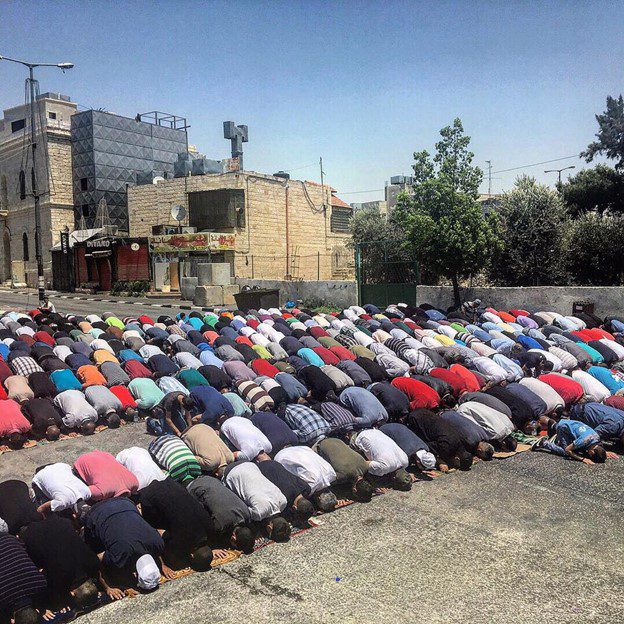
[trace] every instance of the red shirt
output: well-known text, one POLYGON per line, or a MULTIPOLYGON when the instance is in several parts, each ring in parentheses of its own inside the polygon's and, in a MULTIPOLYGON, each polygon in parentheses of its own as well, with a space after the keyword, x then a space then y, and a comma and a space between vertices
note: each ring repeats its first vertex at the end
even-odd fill
POLYGON ((440 397, 434 389, 421 381, 405 377, 398 377, 392 380, 392 385, 403 392, 408 398, 410 402, 410 408, 413 410, 419 408, 434 409, 440 405, 440 397))
POLYGON ((91 492, 93 502, 120 496, 127 496, 137 493, 139 486, 138 479, 127 468, 117 461, 113 455, 99 450, 95 450, 80 456, 75 462, 73 467, 80 478, 88 485, 91 492))
POLYGON ((477 377, 473 372, 469 370, 461 364, 454 364, 450 367, 450 371, 460 376, 466 385, 467 391, 472 392, 476 392, 480 390, 481 386, 477 377))
POLYGON ((516 316, 527 316, 527 317, 531 314, 527 311, 522 309, 512 309, 508 311, 511 312, 509 313, 516 316))
POLYGON ((330 350, 326 348, 321 346, 322 347, 314 347, 313 350, 323 361, 327 365, 335 365, 340 362, 340 358, 330 350))
POLYGON ((609 406, 620 410, 624 410, 624 396, 612 395, 604 400, 604 404, 609 406))
POLYGON ((44 331, 37 331, 33 337, 35 341, 40 341, 45 343, 50 346, 54 346, 56 344, 54 339, 48 332, 44 331))
POLYGON ((247 325, 253 329, 257 329, 257 328, 260 323, 257 319, 248 319, 247 321, 247 325))
POLYGON ((8 365, 4 360, 0 359, 0 382, 3 383, 9 377, 14 374, 11 370, 8 365))
POLYGON ((326 330, 319 326, 313 326, 309 328, 309 332, 314 338, 325 337, 329 336, 329 335, 326 331, 326 330))
POLYGON ((235 340, 236 343, 248 345, 249 347, 253 347, 254 345, 250 339, 246 336, 237 336, 235 340))
POLYGON ((24 416, 21 411, 19 404, 13 400, 8 399, 6 400, 0 400, 0 437, 6 437, 14 433, 26 433, 31 430, 31 424, 24 416))
POLYGON ((138 321, 142 324, 155 325, 155 321, 150 317, 146 315, 141 315, 138 319, 138 321))
POLYGON ((121 385, 118 385, 110 387, 110 391, 119 399, 122 404, 122 407, 125 409, 129 407, 133 408, 137 408, 137 404, 134 398, 131 394, 126 386, 121 385))
POLYGON ((211 346, 215 340, 219 337, 218 333, 214 331, 209 330, 205 332, 204 331, 203 335, 208 341, 211 346))
POLYGON ((267 360, 261 358, 253 360, 250 365, 252 369, 257 375, 262 376, 260 375, 267 376, 273 378, 279 373, 279 369, 278 369, 272 364, 267 360))
POLYGON ((341 360, 349 360, 354 361, 356 358, 356 356, 344 346, 332 346, 329 350, 341 360))
POLYGON ((511 323, 516 322, 516 318, 513 315, 503 311, 498 311, 497 314, 504 322, 511 323))
POLYGON ((539 379, 550 386, 560 395, 567 407, 579 401, 584 395, 584 390, 580 383, 569 377, 553 373, 539 375, 539 379))
POLYGON ((453 396, 458 397, 468 390, 465 380, 458 374, 450 370, 442 368, 434 368, 429 373, 430 376, 437 378, 449 384, 453 390, 453 396))
POLYGON ((140 361, 136 360, 128 360, 124 365, 124 370, 131 380, 137 378, 153 378, 153 373, 144 365, 140 361))

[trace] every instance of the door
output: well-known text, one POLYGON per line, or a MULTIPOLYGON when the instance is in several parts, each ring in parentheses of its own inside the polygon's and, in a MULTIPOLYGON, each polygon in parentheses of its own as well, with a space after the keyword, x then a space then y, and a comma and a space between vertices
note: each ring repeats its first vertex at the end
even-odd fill
POLYGON ((100 289, 103 291, 110 291, 112 284, 112 272, 111 265, 109 256, 104 258, 99 258, 97 264, 99 277, 100 289))

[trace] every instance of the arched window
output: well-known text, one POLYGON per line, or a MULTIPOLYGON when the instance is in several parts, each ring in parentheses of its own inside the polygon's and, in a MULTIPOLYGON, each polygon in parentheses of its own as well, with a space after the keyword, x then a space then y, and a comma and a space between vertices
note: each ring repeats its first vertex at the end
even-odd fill
POLYGON ((25 174, 23 170, 19 172, 19 191, 20 199, 23 200, 26 198, 26 191, 25 174))
POLYGON ((29 261, 29 240, 28 235, 25 231, 22 236, 23 252, 23 260, 25 261, 29 261))

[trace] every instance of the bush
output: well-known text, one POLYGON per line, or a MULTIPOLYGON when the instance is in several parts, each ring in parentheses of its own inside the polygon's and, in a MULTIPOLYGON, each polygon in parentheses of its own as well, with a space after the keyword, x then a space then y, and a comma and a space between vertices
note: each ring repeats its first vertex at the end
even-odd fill
POLYGON ((569 239, 569 246, 567 252, 567 268, 575 284, 580 285, 609 286, 622 285, 624 276, 624 218, 620 216, 600 216, 595 213, 586 213, 573 222, 569 239))

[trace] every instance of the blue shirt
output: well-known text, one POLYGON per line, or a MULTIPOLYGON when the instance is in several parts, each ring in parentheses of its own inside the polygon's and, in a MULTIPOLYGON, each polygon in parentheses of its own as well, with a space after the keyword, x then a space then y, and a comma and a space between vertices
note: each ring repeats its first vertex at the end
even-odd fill
POLYGON ((189 394, 194 400, 198 410, 202 413, 201 423, 212 425, 216 424, 219 417, 225 414, 229 416, 234 416, 234 409, 232 405, 225 396, 214 388, 208 385, 204 386, 195 386, 189 394))
POLYGON ((591 366, 587 372, 603 384, 612 394, 616 394, 619 390, 624 389, 624 380, 619 373, 603 367, 591 366))
POLYGON ((298 438, 294 431, 280 418, 275 414, 271 412, 257 412, 251 416, 250 421, 270 440, 272 447, 271 457, 282 449, 287 446, 299 445, 298 438))
POLYGON ((529 336, 523 335, 518 335, 518 341, 526 350, 532 349, 536 349, 543 350, 541 344, 534 339, 529 336))
POLYGON ((429 451, 428 445, 417 435, 406 426, 401 423, 386 423, 379 428, 383 433, 389 437, 404 451, 408 458, 412 458, 418 451, 422 450, 429 451))
POLYGON ((557 423, 556 430, 556 438, 555 443, 562 448, 566 448, 572 443, 574 451, 580 451, 600 442, 600 438, 597 432, 585 423, 576 420, 562 419, 557 423))
POLYGON ((570 410, 570 418, 574 420, 582 422, 593 428, 602 440, 607 440, 620 439, 624 433, 624 412, 615 408, 595 402, 581 404, 575 404, 570 410))
POLYGON ((317 354, 310 348, 302 348, 297 352, 297 356, 305 360, 308 364, 320 367, 324 366, 324 362, 321 357, 317 354))
POLYGON ((71 389, 78 390, 82 390, 82 385, 70 369, 65 369, 63 370, 56 370, 50 374, 50 378, 54 384, 59 394, 60 393, 71 389))

